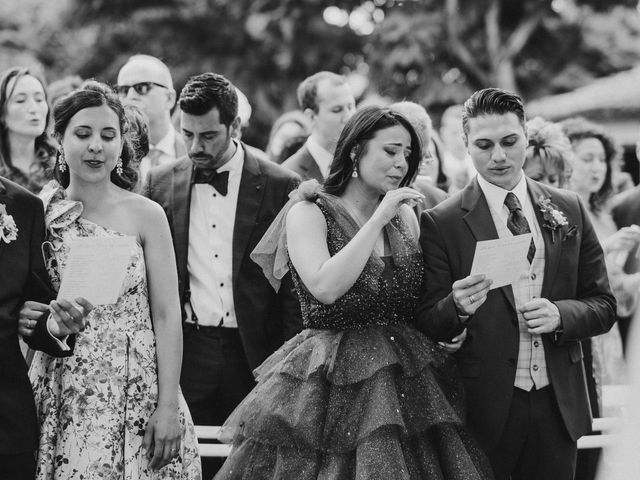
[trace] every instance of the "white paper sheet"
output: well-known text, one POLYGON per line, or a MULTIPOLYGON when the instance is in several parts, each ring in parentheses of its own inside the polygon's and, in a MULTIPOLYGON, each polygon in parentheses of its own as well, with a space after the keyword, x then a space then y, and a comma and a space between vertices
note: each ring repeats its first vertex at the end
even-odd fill
POLYGON ((526 273, 530 265, 526 257, 532 237, 531 233, 520 235, 491 240, 477 242, 471 271, 471 275, 482 274, 493 281, 491 289, 497 288, 514 283, 522 275, 526 273))
POLYGON ((127 270, 135 240, 133 236, 123 236, 121 237, 78 237, 70 244, 70 250, 65 269, 62 276, 58 299, 65 299, 71 301, 78 297, 84 297, 95 306, 115 303, 118 299, 127 270))

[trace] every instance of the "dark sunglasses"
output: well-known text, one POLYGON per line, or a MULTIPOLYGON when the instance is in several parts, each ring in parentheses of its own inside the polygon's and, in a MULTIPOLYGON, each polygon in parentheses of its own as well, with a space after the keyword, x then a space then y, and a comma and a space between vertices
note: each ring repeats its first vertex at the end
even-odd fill
POLYGON ((155 86, 161 87, 166 89, 167 87, 163 85, 153 82, 141 82, 133 85, 118 85, 115 87, 117 92, 120 96, 126 97, 128 93, 130 88, 133 88, 138 95, 144 96, 155 86))

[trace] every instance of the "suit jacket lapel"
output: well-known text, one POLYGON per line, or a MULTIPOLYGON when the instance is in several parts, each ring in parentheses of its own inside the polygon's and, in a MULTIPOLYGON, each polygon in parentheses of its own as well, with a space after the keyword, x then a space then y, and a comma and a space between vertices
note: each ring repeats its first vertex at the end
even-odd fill
POLYGON ((186 281, 188 255, 190 211, 191 193, 191 180, 193 172, 193 165, 189 158, 184 158, 174 169, 171 204, 172 208, 171 213, 174 230, 174 243, 175 247, 177 264, 182 285, 186 286, 185 279, 186 281))
POLYGON ((266 179, 261 173, 260 167, 256 158, 244 148, 244 158, 242 174, 240 184, 234 225, 233 238, 232 276, 234 288, 238 277, 238 272, 243 259, 248 242, 256 222, 257 216, 264 196, 266 179))
POLYGON ((549 198, 554 202, 550 192, 545 189, 542 185, 527 178, 528 189, 529 193, 535 213, 545 245, 545 257, 544 276, 541 294, 541 298, 548 298, 550 293, 557 270, 562 249, 562 242, 559 235, 554 239, 550 230, 544 226, 544 219, 538 204, 541 197, 549 198))
MULTIPOLYGON (((470 183, 463 192, 461 207, 468 212, 463 218, 469 227, 476 241, 490 240, 498 238, 498 234, 485 197, 476 178, 470 183)), ((500 288, 503 293, 514 310, 515 310, 515 301, 512 288, 508 285, 500 288)))

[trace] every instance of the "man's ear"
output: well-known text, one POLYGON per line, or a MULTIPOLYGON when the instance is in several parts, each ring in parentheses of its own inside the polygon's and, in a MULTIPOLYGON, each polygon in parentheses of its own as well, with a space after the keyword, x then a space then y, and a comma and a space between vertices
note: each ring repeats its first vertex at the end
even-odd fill
POLYGON ((235 138, 239 140, 241 137, 242 133, 241 129, 242 125, 241 118, 238 116, 236 116, 229 126, 229 130, 231 137, 235 138))
POLYGON ((312 109, 310 108, 306 108, 303 113, 310 121, 312 126, 312 129, 315 124, 316 116, 317 116, 316 112, 312 109))
POLYGON ((175 106, 177 98, 176 99, 176 94, 175 90, 171 89, 167 89, 167 98, 168 110, 170 110, 175 106))

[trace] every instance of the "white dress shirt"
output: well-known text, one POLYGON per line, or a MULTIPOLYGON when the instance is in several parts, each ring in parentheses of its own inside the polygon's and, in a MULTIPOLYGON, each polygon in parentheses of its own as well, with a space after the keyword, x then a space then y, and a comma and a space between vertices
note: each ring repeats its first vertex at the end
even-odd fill
POLYGON ((149 154, 141 160, 139 168, 139 179, 145 179, 150 168, 175 160, 177 154, 175 150, 176 131, 171 124, 167 133, 156 145, 149 144, 149 154))
POLYGON ((210 184, 193 184, 190 209, 188 260, 187 264, 191 291, 190 301, 185 306, 187 313, 187 322, 195 322, 191 312, 195 312, 198 325, 237 328, 233 294, 232 264, 233 246, 233 232, 240 184, 244 160, 244 152, 240 144, 234 141, 236 150, 232 158, 216 171, 220 172, 229 171, 227 196, 220 195, 210 184))
POLYGON ((329 173, 331 164, 333 160, 333 154, 325 149, 317 142, 313 136, 307 137, 306 144, 307 148, 318 166, 323 177, 326 179, 329 173))
MULTIPOLYGON (((540 298, 544 278, 545 256, 545 246, 532 203, 527 192, 526 176, 522 174, 520 181, 511 192, 515 194, 521 205, 523 213, 529 225, 536 248, 535 255, 530 265, 526 257, 515 263, 514 268, 522 268, 522 275, 511 285, 514 297, 516 309, 535 298, 540 298)), ((543 343, 540 335, 530 334, 522 314, 518 310, 517 315, 519 327, 519 347, 514 386, 527 391, 535 388, 539 389, 549 385, 549 381, 543 343)), ((504 238, 513 235, 507 226, 509 211, 504 202, 509 191, 488 182, 479 174, 478 181, 487 201, 499 238, 504 238)))

